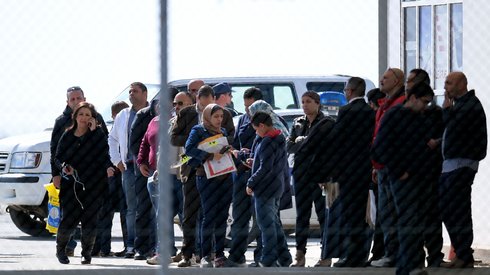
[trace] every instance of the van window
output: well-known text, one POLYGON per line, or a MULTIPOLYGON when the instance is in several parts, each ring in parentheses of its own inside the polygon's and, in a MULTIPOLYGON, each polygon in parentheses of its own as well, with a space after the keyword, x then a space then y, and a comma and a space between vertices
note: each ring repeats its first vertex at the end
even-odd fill
POLYGON ((243 99, 244 91, 252 87, 258 88, 262 91, 263 95, 263 99, 271 105, 275 109, 299 108, 295 96, 295 92, 292 84, 286 83, 278 83, 256 84, 236 84, 230 83, 233 93, 233 106, 237 111, 241 113, 245 113, 245 109, 243 99))
POLYGON ((308 90, 312 90, 316 92, 334 91, 341 92, 343 93, 343 89, 344 89, 346 83, 344 82, 308 82, 306 85, 308 90))

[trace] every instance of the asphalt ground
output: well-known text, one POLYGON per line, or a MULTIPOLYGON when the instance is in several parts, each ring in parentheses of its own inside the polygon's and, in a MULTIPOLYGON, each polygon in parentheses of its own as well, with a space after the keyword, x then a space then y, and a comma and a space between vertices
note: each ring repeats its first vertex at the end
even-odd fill
MULTIPOLYGON (((80 243, 76 248, 74 257, 70 258, 71 263, 67 265, 59 264, 55 256, 55 238, 37 238, 29 236, 19 231, 11 221, 9 215, 0 213, 0 274, 87 274, 91 275, 102 274, 128 275, 165 274, 232 274, 236 275, 245 274, 395 274, 395 268, 375 268, 371 267, 365 268, 312 268, 320 256, 320 239, 311 239, 308 243, 306 258, 306 268, 236 268, 202 269, 197 265, 187 268, 178 268, 176 263, 170 263, 165 271, 161 266, 150 266, 144 261, 137 261, 132 259, 116 258, 102 258, 94 257, 91 265, 80 265, 80 243)), ((474 269, 468 269, 452 270, 440 268, 428 270, 430 274, 490 274, 490 250, 475 249, 475 258, 480 261, 474 269)), ((114 220, 112 251, 120 251, 123 247, 119 219, 114 220)), ((176 226, 176 246, 182 246, 182 233, 176 226)), ((291 254, 295 255, 294 237, 289 237, 288 242, 291 254)), ((249 264, 253 258, 253 243, 247 251, 246 256, 249 264)), ((448 252, 446 247, 444 252, 448 252)))

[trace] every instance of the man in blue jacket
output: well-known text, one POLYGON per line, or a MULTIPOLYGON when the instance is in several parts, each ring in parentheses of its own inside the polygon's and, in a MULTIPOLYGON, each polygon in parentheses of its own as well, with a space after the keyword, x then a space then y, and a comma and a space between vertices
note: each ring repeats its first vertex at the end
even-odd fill
POLYGON ((274 128, 270 115, 264 112, 259 111, 251 118, 251 123, 257 134, 261 139, 255 147, 253 154, 253 159, 246 160, 252 168, 252 174, 248 181, 246 190, 248 195, 254 195, 256 216, 258 225, 261 231, 263 249, 259 265, 262 267, 271 267, 282 265, 282 263, 291 262, 291 256, 288 250, 286 239, 279 219, 278 212, 280 200, 282 194, 284 190, 284 182, 287 177, 288 168, 285 137, 281 133, 281 131, 274 128))

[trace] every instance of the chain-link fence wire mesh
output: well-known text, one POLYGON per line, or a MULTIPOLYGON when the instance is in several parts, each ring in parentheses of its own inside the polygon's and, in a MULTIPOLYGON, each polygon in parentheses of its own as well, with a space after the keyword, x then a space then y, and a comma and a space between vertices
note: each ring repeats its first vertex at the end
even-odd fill
MULTIPOLYGON (((319 218, 323 233, 322 240, 324 248, 321 257, 324 260, 331 258, 342 258, 348 255, 353 255, 348 264, 356 266, 359 260, 354 260, 356 257, 364 259, 367 255, 359 252, 367 249, 360 244, 366 242, 366 247, 370 245, 369 238, 365 237, 364 232, 369 236, 367 224, 357 225, 352 225, 351 219, 360 222, 359 216, 361 212, 365 212, 363 203, 367 196, 360 195, 366 193, 366 189, 358 190, 357 188, 362 189, 359 187, 348 188, 353 192, 345 192, 345 188, 342 188, 342 180, 335 180, 339 182, 339 196, 327 209, 327 214, 324 213, 326 208, 321 205, 325 198, 321 194, 321 189, 317 184, 328 180, 330 178, 325 176, 316 183, 310 183, 304 184, 310 189, 302 189, 298 186, 300 181, 294 183, 299 190, 295 190, 296 210, 297 211, 305 214, 298 214, 299 224, 296 225, 296 235, 294 240, 296 249, 292 248, 291 251, 295 251, 298 258, 298 251, 306 251, 308 244, 308 233, 310 229, 307 228, 308 221, 304 218, 309 216, 311 212, 316 212, 319 218), (312 204, 314 200, 318 203, 314 207, 317 209, 312 209, 312 204), (325 222, 330 226, 323 226, 325 222), (356 241, 363 237, 363 241, 356 241), (360 207, 354 207, 354 206, 363 205, 360 207), (362 203, 357 202, 362 200, 362 203), (333 248, 327 249, 331 246, 333 248), (350 207, 345 207, 347 205, 350 207)), ((257 234, 249 234, 250 226, 249 227, 250 216, 253 216, 254 210, 251 208, 254 202, 250 197, 245 195, 242 189, 234 190, 238 182, 244 186, 251 174, 251 171, 238 171, 233 181, 233 187, 226 191, 232 191, 231 204, 233 206, 231 216, 234 218, 231 227, 237 227, 236 236, 230 243, 229 257, 231 257, 233 251, 238 251, 236 258, 233 258, 232 262, 241 264, 247 259, 250 263, 250 258, 246 259, 243 251, 246 251, 249 243, 256 239, 257 234), (240 238, 242 241, 236 241, 236 238, 240 238)), ((417 180, 417 185, 421 182, 425 182, 427 186, 431 185, 431 189, 417 190, 407 190, 404 185, 398 189, 390 189, 383 191, 390 195, 396 194, 404 199, 397 204, 396 198, 386 198, 391 201, 386 202, 387 207, 382 207, 377 210, 383 214, 378 220, 386 220, 388 216, 392 216, 397 212, 397 208, 404 207, 410 208, 413 201, 425 201, 427 205, 424 204, 419 208, 428 209, 420 212, 425 213, 425 216, 435 217, 438 214, 433 210, 436 210, 438 205, 433 198, 439 195, 435 190, 438 189, 436 186, 440 178, 434 175, 440 174, 436 171, 438 166, 434 165, 442 160, 435 159, 426 162, 433 164, 434 171, 430 169, 426 171, 427 167, 414 169, 420 174, 430 175, 417 180)), ((155 204, 151 202, 152 195, 151 191, 147 191, 147 182, 146 178, 137 175, 135 180, 138 184, 133 195, 141 194, 145 194, 144 198, 139 198, 137 213, 138 212, 143 214, 134 218, 137 219, 134 226, 139 228, 139 240, 136 242, 141 242, 137 247, 143 247, 139 251, 146 255, 141 256, 148 256, 154 253, 146 252, 152 250, 144 246, 153 247, 156 245, 155 228, 156 227, 154 219, 155 204)), ((183 216, 184 224, 187 217, 194 220, 194 226, 186 234, 184 227, 184 235, 194 235, 194 241, 185 242, 188 238, 184 237, 184 248, 190 246, 191 259, 193 254, 201 258, 201 248, 202 237, 198 231, 200 231, 199 220, 199 216, 205 215, 200 213, 194 209, 201 208, 202 202, 196 199, 200 194, 196 185, 193 189, 184 183, 184 196, 195 198, 188 200, 187 207, 184 199, 183 216), (188 214, 185 214, 187 208, 188 214), (186 190, 186 186, 190 189, 186 190)), ((402 234, 402 236, 409 235, 408 239, 417 232, 420 236, 420 231, 427 230, 434 235, 433 239, 426 241, 429 257, 427 260, 429 264, 440 256, 439 251, 440 241, 435 239, 440 238, 440 226, 436 226, 431 224, 426 225, 422 228, 409 224, 410 221, 402 220, 394 224, 388 225, 388 231, 392 230, 392 235, 397 235, 402 234), (407 228, 416 228, 407 233, 405 232, 407 228), (402 226, 402 230, 397 230, 396 224, 402 226), (434 255, 431 260, 429 255, 434 255), (431 254, 431 246, 433 249, 431 254), (406 223, 410 225, 405 226, 406 223), (403 235, 404 232, 407 234, 403 235)), ((466 203, 460 202, 456 208, 447 207, 444 211, 448 211, 447 215, 449 219, 457 217, 466 217, 470 210, 468 203, 468 190, 468 184, 461 186, 461 192, 444 194, 446 198, 452 198, 443 204, 448 206, 459 201, 451 199, 455 197, 461 197, 466 193, 466 203)), ((418 129, 426 129, 425 133, 429 132, 427 129, 438 132, 439 138, 442 136, 441 130, 436 127, 431 127, 427 125, 427 121, 423 122, 418 121, 418 127, 416 123, 408 123, 406 127, 393 126, 394 129, 405 131, 410 134, 405 135, 401 134, 401 138, 397 141, 401 146, 405 146, 409 141, 414 140, 418 129), (408 142, 401 142, 407 138, 408 142)), ((342 143, 335 146, 330 146, 337 150, 330 152, 331 148, 324 149, 330 153, 322 154, 327 157, 331 156, 333 160, 321 160, 327 163, 332 163, 341 166, 348 160, 347 156, 350 152, 342 151, 349 147, 342 143)), ((100 214, 101 220, 91 218, 92 221, 97 220, 99 228, 106 228, 107 223, 112 219, 112 208, 116 206, 107 206, 103 204, 100 214)), ((461 240, 455 240, 455 244, 459 242, 463 242, 463 246, 467 245, 468 237, 462 238, 468 234, 468 227, 460 226, 451 233, 461 236, 461 240)), ((306 154, 307 157, 312 157, 317 155, 323 151, 318 148, 325 146, 326 142, 320 140, 328 135, 324 132, 318 136, 320 145, 313 147, 312 151, 306 154)), ((106 238, 106 243, 101 243, 95 242, 94 254, 98 249, 97 244, 100 248, 101 255, 110 254, 109 251, 103 251, 102 247, 107 247, 107 235, 105 236, 99 236, 99 238, 106 238)), ((453 177, 463 179, 467 182, 471 182, 474 176, 470 172, 464 171, 468 173, 453 175, 453 177)), ((338 140, 342 141, 349 140, 356 135, 347 135, 347 129, 346 132, 341 131, 340 133, 336 132, 335 136, 339 136, 338 140), (345 138, 339 138, 345 136, 345 138)), ((403 251, 407 251, 408 258, 412 259, 420 257, 420 249, 414 252, 409 248, 403 251)), ((411 155, 415 159, 419 160, 418 151, 415 146, 409 148, 407 155, 411 155)), ((24 52, 13 55, 22 58, 26 58, 31 55, 40 55, 37 53, 24 52)), ((314 174, 317 171, 329 171, 324 167, 314 168, 306 166, 305 170, 311 170, 314 174)), ((349 178, 352 180, 357 177, 369 177, 362 172, 362 175, 352 171, 349 178)), ((146 130, 148 121, 142 124, 139 135, 141 140, 143 134, 146 130)), ((366 125, 351 126, 359 132, 355 134, 368 132, 362 130, 366 125)), ((478 142, 482 140, 481 138, 476 138, 475 141, 466 142, 465 145, 477 146, 478 142)), ((467 219, 461 219, 456 221, 449 221, 457 224, 462 223, 466 225, 470 224, 467 219)), ((117 197, 111 204, 124 204, 122 197, 117 197)), ((52 118, 56 116, 62 108, 62 102, 59 108, 53 108, 53 113, 52 118)), ((470 60, 477 60, 476 53, 471 53, 467 55, 470 60)), ((121 194, 122 184, 118 183, 113 184, 109 183, 109 189, 112 186, 118 186, 121 194)), ((227 200, 223 199, 225 196, 229 198, 229 193, 222 195, 220 202, 226 204, 227 200)), ((31 117, 25 112, 23 121, 31 121, 31 117)), ((208 246, 210 241, 214 247, 216 244, 216 239, 212 240, 204 240, 208 246)), ((42 75, 41 71, 33 69, 29 73, 42 75)), ((15 35, 21 35, 21 33, 33 33, 30 31, 26 30, 24 31, 17 31, 15 35)), ((401 164, 407 163, 405 159, 402 158, 395 161, 401 164)), ((295 163, 302 163, 300 155, 297 155, 295 163)), ((339 131, 334 126, 334 122, 331 122, 331 131, 339 131)), ((454 178, 449 178, 443 177, 444 182, 454 181, 454 178)), ((473 65, 468 67, 472 75, 475 75, 473 65)), ((56 96, 56 99, 50 99, 49 102, 59 102, 59 96, 56 96)), ((214 200, 209 203, 215 208, 218 204, 214 200)), ((111 201, 105 196, 102 203, 106 203, 111 201)), ((75 204, 78 200, 74 197, 75 193, 73 193, 74 199, 69 200, 75 204)), ((75 47, 89 47, 86 45, 76 44, 75 47)), ((259 261, 260 251, 258 253, 259 256, 254 257, 254 261, 259 261)), ((191 176, 188 180, 193 183, 196 180, 191 176)), ((18 101, 23 101, 28 102, 28 99, 15 99, 18 101)), ((206 190, 215 195, 216 190, 206 190)), ((205 236, 208 239, 211 232, 206 232, 205 236)), ((138 140, 131 145, 138 147, 138 140)), ((90 230, 86 230, 86 235, 91 236, 90 230)), ((448 191, 454 192, 459 189, 452 188, 448 191)), ((87 203, 91 206, 97 206, 97 203, 87 203)), ((71 181, 73 178, 68 175, 64 175, 71 181)), ((19 218, 18 223, 27 222, 19 218)), ((299 175, 298 179, 304 179, 305 176, 299 175)), ((74 184, 75 188, 77 186, 83 188, 80 184, 74 184)), ((64 95, 64 88, 72 83, 63 86, 63 97, 64 95)), ((53 67, 66 67, 63 65, 57 65, 53 67)), ((381 257, 383 252, 376 252, 381 257)), ((31 62, 24 62, 20 61, 15 61, 27 64, 31 62)), ((86 180, 80 179, 80 182, 85 183, 86 180)), ((222 219, 218 223, 222 227, 222 219)), ((7 69, 4 75, 9 75, 7 69)), ((432 157, 437 158, 443 156, 441 155, 432 157)), ((357 157, 361 160, 361 153, 357 157)), ((128 239, 128 236, 124 236, 124 240, 128 239)), ((221 243, 221 236, 217 243, 221 243)), ((453 147, 458 149, 461 145, 453 147)), ((121 221, 125 220, 123 214, 121 221)), ((373 191, 378 189, 373 186, 373 191)), ((90 164, 95 164, 87 160, 86 160, 90 164)), ((123 223, 123 229, 127 226, 123 223)), ((390 174, 384 175, 389 178, 390 174)), ((35 33, 42 33, 40 30, 35 33)), ((480 224, 482 221, 475 221, 480 224)), ((184 263, 183 266, 187 265, 189 263, 184 263)), ((23 18, 19 14, 18 18, 23 18)), ((134 79, 134 75, 129 78, 134 79)), ((248 148, 246 144, 243 148, 248 148)), ((238 164, 238 169, 240 169, 240 164, 238 164)), ((180 183, 176 179, 175 183, 180 183)), ((60 7, 53 4, 54 7, 60 7)), ((30 27, 36 29, 33 25, 30 27)), ((50 40, 46 38, 41 40, 50 40)), ((55 76, 51 79, 57 79, 55 76)), ((329 123, 327 120, 323 123, 329 123)), ((397 259, 401 261, 406 259, 397 259)), ((50 79, 49 75, 46 79, 50 79)), ((125 248, 127 244, 125 240, 125 248)), ((458 181, 463 183, 463 180, 458 181)), ((468 262, 468 259, 463 260, 468 262)), ((220 265, 219 260, 217 265, 220 265)), ((60 50, 59 53, 64 52, 60 50)), ((415 161, 419 163, 422 161, 415 161)), ((85 241, 90 243, 92 241, 85 241)), ((64 59, 70 59, 68 57, 64 59)), ((136 168, 136 171, 140 170, 136 168)), ((230 184, 229 182, 224 184, 230 184)), ((41 213, 41 216, 45 214, 41 213)), ((124 233, 126 230, 122 230, 124 233)), ((192 260, 190 263, 193 264, 192 260)), ((298 173, 300 173, 299 168, 298 173)), ((467 253, 467 251, 462 253, 467 253)))

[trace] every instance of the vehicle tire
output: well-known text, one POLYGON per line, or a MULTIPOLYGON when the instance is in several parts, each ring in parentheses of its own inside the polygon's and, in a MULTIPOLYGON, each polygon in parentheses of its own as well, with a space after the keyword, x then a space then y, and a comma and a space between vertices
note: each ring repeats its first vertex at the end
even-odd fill
POLYGON ((17 227, 19 229, 23 232, 29 235, 36 237, 48 237, 53 235, 46 230, 46 223, 44 217, 40 217, 34 213, 26 211, 18 210, 9 207, 10 216, 13 222, 17 227))

